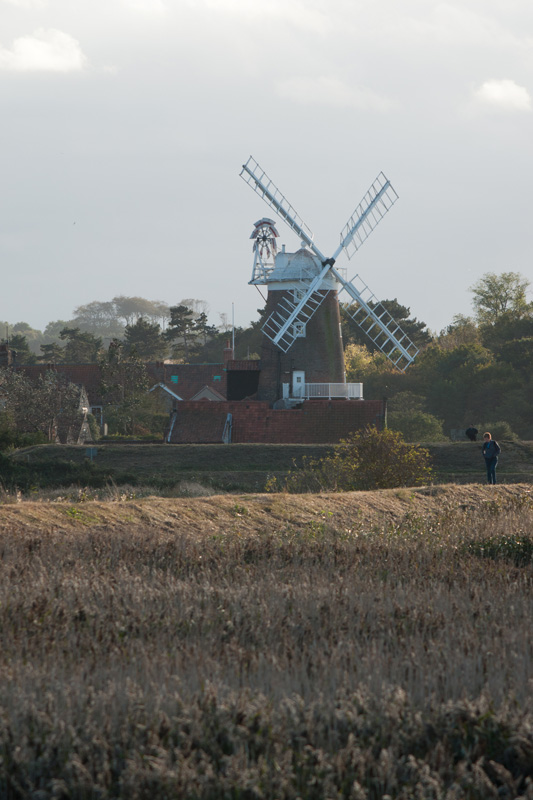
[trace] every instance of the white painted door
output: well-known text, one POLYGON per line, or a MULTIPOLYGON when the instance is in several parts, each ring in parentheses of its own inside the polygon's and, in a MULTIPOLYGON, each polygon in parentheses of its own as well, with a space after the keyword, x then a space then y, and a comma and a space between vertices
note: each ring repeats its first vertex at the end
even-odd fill
POLYGON ((305 372, 300 370, 294 370, 293 373, 293 380, 292 391, 293 397, 304 397, 305 376, 305 372))

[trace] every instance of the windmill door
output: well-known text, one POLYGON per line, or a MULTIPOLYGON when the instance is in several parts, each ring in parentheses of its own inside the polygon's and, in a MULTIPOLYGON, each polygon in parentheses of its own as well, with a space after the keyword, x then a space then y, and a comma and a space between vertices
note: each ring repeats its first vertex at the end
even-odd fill
POLYGON ((293 373, 293 380, 292 391, 293 397, 304 397, 305 385, 305 371, 301 371, 295 370, 293 373))

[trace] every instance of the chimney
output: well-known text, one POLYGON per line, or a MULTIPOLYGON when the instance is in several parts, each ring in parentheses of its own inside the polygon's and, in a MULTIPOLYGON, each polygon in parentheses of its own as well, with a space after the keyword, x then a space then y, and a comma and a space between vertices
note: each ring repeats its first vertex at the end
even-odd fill
POLYGON ((228 362, 233 360, 234 358, 234 352, 232 347, 231 346, 230 341, 228 338, 226 345, 223 352, 224 358, 224 366, 227 367, 228 362))

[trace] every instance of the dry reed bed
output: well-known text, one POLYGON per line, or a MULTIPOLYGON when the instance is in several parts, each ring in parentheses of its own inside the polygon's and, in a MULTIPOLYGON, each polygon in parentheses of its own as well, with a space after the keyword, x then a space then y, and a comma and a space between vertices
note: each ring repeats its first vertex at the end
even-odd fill
POLYGON ((530 698, 533 675, 532 604, 533 510, 526 488, 476 489, 450 488, 436 495, 424 490, 340 496, 219 498, 106 504, 19 504, 0 508, 0 666, 0 797, 5 798, 338 798, 451 798, 533 797, 533 718, 530 698))

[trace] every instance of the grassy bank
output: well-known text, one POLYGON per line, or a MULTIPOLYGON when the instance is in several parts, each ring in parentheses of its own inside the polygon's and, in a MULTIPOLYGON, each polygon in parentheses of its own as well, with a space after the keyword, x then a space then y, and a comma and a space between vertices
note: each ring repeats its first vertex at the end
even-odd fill
MULTIPOLYGON (((111 482, 120 485, 146 486, 169 492, 181 481, 198 482, 215 490, 262 492, 270 475, 283 477, 290 470, 301 464, 304 457, 316 458, 331 452, 331 445, 203 445, 111 444, 96 445, 92 461, 86 447, 44 445, 17 451, 8 460, 0 458, 0 476, 5 486, 17 486, 25 490, 35 487, 49 488, 73 484, 101 487, 111 482)), ((433 458, 436 483, 464 483, 485 481, 484 466, 479 442, 426 444, 433 458)), ((501 483, 533 482, 533 442, 503 442, 498 472, 501 483)))
POLYGON ((197 499, 94 503, 21 503, 3 506, 0 516, 0 624, 2 632, 0 703, 0 796, 7 798, 240 798, 453 798, 530 797, 533 772, 532 644, 533 506, 528 487, 456 487, 318 496, 228 496, 197 499))

